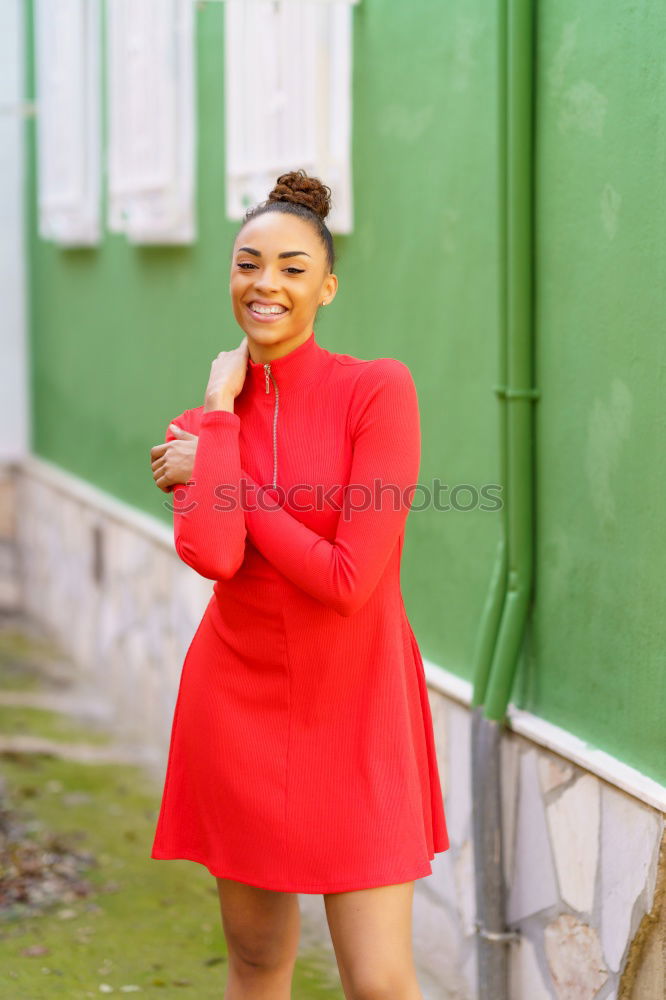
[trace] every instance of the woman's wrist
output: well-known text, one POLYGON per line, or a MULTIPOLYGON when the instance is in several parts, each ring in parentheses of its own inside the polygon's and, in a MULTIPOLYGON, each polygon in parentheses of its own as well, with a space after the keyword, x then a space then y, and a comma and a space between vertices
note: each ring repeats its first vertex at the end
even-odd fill
POLYGON ((234 413, 234 396, 230 393, 226 394, 206 397, 203 408, 204 412, 208 412, 216 410, 220 410, 234 413))

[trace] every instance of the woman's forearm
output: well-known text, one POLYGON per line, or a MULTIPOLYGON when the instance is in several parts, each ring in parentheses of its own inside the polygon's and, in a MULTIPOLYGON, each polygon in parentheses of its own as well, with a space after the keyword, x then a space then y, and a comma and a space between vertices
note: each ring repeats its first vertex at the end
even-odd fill
POLYGON ((220 408, 202 413, 196 450, 187 482, 177 485, 173 491, 174 542, 177 553, 184 562, 204 577, 215 580, 229 578, 235 574, 244 559, 246 532, 244 514, 239 497, 239 485, 242 474, 239 447, 240 418, 234 413, 220 408))

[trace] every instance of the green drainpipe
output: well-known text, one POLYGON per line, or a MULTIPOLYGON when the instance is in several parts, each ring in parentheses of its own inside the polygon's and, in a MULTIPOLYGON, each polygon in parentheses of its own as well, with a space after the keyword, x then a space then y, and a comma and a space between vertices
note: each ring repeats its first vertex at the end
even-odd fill
POLYGON ((500 404, 499 422, 500 474, 504 489, 500 539, 480 626, 474 660, 471 732, 471 792, 475 882, 478 997, 506 1000, 509 994, 508 942, 520 938, 515 931, 507 930, 503 857, 501 745, 505 716, 529 612, 533 578, 534 465, 533 454, 533 404, 539 396, 533 385, 533 102, 534 0, 499 0, 498 15, 499 232, 500 272, 499 385, 495 388, 500 404))
POLYGON ((499 141, 500 313, 499 368, 501 384, 495 387, 500 403, 499 425, 500 473, 503 488, 503 517, 495 564, 481 620, 474 658, 472 708, 483 706, 484 717, 497 721, 504 720, 527 620, 533 581, 534 466, 533 445, 533 403, 540 396, 533 384, 533 229, 533 0, 500 0, 499 21, 499 141))

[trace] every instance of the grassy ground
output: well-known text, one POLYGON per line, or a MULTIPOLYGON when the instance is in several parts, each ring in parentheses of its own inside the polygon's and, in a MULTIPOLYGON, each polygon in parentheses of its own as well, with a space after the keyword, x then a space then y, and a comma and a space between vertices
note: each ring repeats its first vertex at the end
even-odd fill
MULTIPOLYGON (((149 857, 159 803, 158 790, 140 767, 76 762, 49 755, 6 751, 0 755, 0 799, 26 823, 29 838, 55 834, 76 851, 90 852, 93 864, 79 874, 91 887, 86 895, 71 894, 30 914, 22 902, 7 903, 8 859, 0 854, 0 996, 5 1000, 43 1000, 54 998, 82 998, 139 992, 157 997, 222 998, 226 972, 226 949, 221 927, 215 880, 203 866, 187 861, 158 861, 149 857)), ((50 711, 3 706, 0 712, 0 736, 19 732, 65 740, 99 741, 99 733, 50 711)), ((29 643, 12 634, 0 636, 0 690, 41 690, 43 686, 29 643)), ((294 979, 294 998, 342 1000, 343 995, 317 951, 300 955, 294 979)))
POLYGON ((88 727, 84 727, 67 717, 55 712, 33 707, 0 705, 0 733, 6 736, 15 735, 35 735, 65 742, 74 742, 79 741, 107 745, 111 742, 110 734, 97 730, 93 731, 88 727))

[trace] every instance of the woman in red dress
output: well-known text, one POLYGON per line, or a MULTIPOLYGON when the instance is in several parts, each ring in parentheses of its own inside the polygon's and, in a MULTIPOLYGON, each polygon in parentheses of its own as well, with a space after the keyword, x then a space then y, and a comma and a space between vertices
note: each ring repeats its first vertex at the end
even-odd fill
POLYGON ((420 1000, 410 941, 414 880, 432 873, 430 861, 449 846, 423 663, 400 593, 400 565, 405 526, 421 461, 418 395, 408 366, 392 358, 365 360, 322 348, 312 329, 318 308, 330 304, 338 291, 333 241, 326 224, 331 190, 301 170, 281 176, 267 201, 247 213, 233 246, 230 285, 233 314, 245 335, 237 348, 220 352, 212 363, 202 405, 182 412, 168 427, 165 443, 150 450, 155 483, 173 497, 174 543, 181 560, 214 583, 212 595, 185 657, 174 714, 164 788, 151 858, 185 858, 205 865, 217 881, 223 928, 229 951, 227 1000, 289 998, 300 932, 299 892, 322 894, 346 998, 420 1000))

